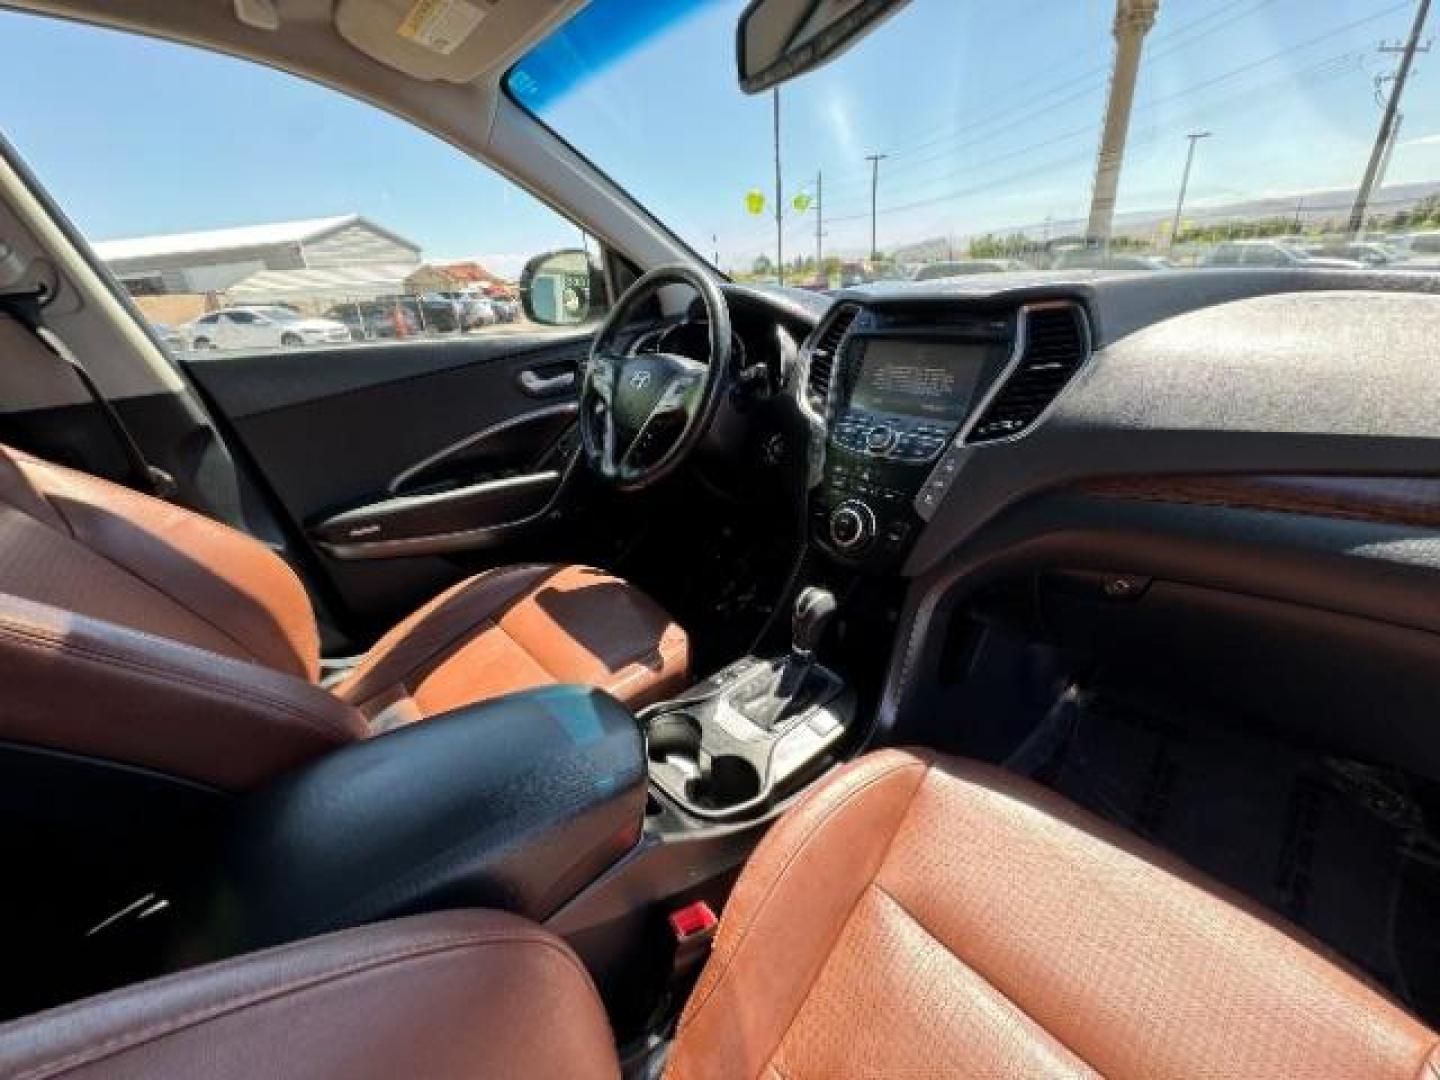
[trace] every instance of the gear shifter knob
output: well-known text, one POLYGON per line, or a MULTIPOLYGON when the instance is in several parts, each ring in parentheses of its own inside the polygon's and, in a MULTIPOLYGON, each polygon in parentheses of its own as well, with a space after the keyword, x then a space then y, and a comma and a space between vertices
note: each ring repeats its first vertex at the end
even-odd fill
POLYGON ((827 589, 812 586, 802 590, 796 598, 792 613, 792 655, 807 660, 811 658, 836 612, 837 604, 834 595, 827 589))

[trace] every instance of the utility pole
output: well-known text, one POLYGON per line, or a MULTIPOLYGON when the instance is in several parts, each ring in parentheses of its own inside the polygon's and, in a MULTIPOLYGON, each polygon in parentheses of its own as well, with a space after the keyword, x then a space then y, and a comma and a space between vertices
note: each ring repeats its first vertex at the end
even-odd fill
POLYGON ((1213 133, 1208 131, 1190 133, 1186 136, 1189 142, 1177 203, 1172 223, 1169 248, 1173 250, 1179 235, 1182 212, 1188 188, 1188 184, 1196 148, 1198 141, 1211 137, 1213 133))
POLYGON ((780 92, 778 84, 772 91, 774 146, 775 188, 774 194, 777 255, 777 266, 778 282, 782 287, 785 282, 785 273, 783 248, 782 197, 781 139, 780 126, 780 92))
POLYGON ((824 274, 822 244, 823 214, 823 172, 817 169, 815 206, 816 212, 816 230, 815 239, 816 253, 815 257, 816 269, 816 281, 821 282, 825 280, 824 274))
POLYGON ((718 245, 718 234, 712 232, 712 245, 714 253, 714 257, 713 264, 717 270, 720 268, 720 257, 718 245))
POLYGON ((885 154, 873 154, 866 157, 872 166, 872 197, 871 260, 872 265, 878 261, 877 230, 876 224, 877 216, 878 171, 880 162, 889 156, 885 154))
POLYGON ((1387 147, 1396 128, 1399 108, 1416 52, 1420 50, 1420 40, 1428 14, 1431 0, 1419 0, 1409 37, 1403 48, 1381 47, 1388 52, 1400 51, 1401 57, 1370 156, 1350 217, 1348 232, 1350 239, 1354 239, 1363 228, 1369 202, 1375 188, 1387 147))
POLYGON ((1379 165, 1373 189, 1377 192, 1382 190, 1385 178, 1404 119, 1404 114, 1397 112, 1396 118, 1379 165))
MULTIPOLYGON (((1383 188, 1388 169, 1404 120, 1404 112, 1398 110, 1378 169, 1373 189, 1378 192, 1383 188)), ((1379 94, 1385 83, 1394 83, 1394 74, 1376 78, 1377 103, 1384 107, 1384 102, 1379 94)), ((1399 53, 1403 51, 1402 46, 1382 44, 1377 51, 1381 53, 1399 53)), ((1428 53, 1432 47, 1428 41, 1415 49, 1416 53, 1428 53)))
POLYGON ((1088 240, 1108 246, 1111 235, 1119 182, 1144 39, 1155 22, 1160 0, 1117 0, 1113 31, 1116 48, 1086 236, 1088 240))

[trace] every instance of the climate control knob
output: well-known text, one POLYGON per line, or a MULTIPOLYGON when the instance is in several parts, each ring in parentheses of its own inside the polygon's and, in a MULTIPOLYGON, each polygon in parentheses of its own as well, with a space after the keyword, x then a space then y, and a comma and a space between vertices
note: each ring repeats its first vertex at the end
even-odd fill
POLYGON ((845 552, 858 552, 872 541, 876 533, 876 520, 873 512, 867 504, 858 500, 847 500, 838 506, 832 513, 829 520, 830 539, 836 548, 845 552))

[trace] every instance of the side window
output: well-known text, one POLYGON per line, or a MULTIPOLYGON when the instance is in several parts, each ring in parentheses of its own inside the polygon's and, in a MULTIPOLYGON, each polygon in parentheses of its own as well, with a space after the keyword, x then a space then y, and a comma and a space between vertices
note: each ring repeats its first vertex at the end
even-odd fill
POLYGON ((382 344, 573 326, 603 315, 603 290, 588 286, 597 251, 580 228, 494 171, 399 118, 326 88, 263 66, 182 45, 32 15, 0 12, 0 68, 25 81, 26 94, 0 95, 0 131, 10 140, 171 348, 198 355, 212 349, 323 348, 358 342, 382 344), (112 88, 131 85, 142 70, 145 106, 114 96, 112 88), (522 305, 521 275, 534 260, 535 305, 522 305))

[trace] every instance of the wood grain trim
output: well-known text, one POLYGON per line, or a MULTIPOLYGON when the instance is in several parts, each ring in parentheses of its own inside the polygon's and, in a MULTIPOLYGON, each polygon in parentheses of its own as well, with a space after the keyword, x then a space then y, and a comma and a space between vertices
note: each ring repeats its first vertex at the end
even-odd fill
POLYGON ((1397 477, 1290 475, 1200 475, 1143 475, 1097 478, 1082 482, 1077 489, 1089 495, 1138 501, 1204 505, 1291 513, 1350 520, 1440 528, 1440 477, 1397 477))

